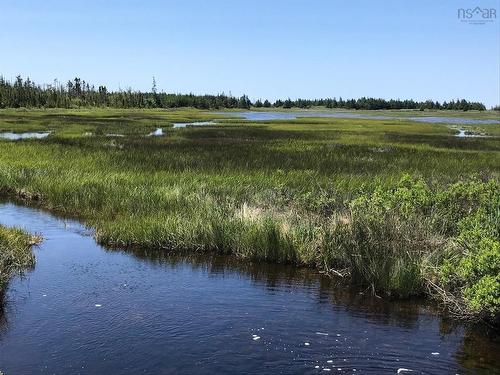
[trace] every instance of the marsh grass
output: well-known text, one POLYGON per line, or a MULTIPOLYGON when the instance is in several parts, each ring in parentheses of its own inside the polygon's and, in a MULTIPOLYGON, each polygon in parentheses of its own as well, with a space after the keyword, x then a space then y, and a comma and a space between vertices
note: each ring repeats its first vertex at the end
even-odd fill
POLYGON ((37 236, 30 235, 24 231, 18 228, 7 228, 0 225, 0 298, 3 298, 7 285, 12 276, 21 274, 35 265, 35 259, 31 250, 32 246, 40 242, 41 238, 37 236))
POLYGON ((459 233, 457 222, 475 210, 474 205, 465 198, 476 190, 453 193, 454 183, 462 181, 498 181, 500 173, 500 140, 496 138, 457 138, 448 126, 407 121, 321 118, 261 123, 226 119, 222 125, 177 129, 169 128, 170 123, 208 120, 222 116, 184 108, 177 111, 142 110, 0 111, 0 128, 9 131, 54 130, 45 140, 0 141, 0 191, 5 195, 43 206, 56 212, 77 217, 95 228, 98 241, 109 246, 186 251, 214 251, 247 259, 272 261, 309 266, 344 275, 350 274, 352 280, 369 286, 377 293, 404 297, 425 292, 426 274, 421 270, 447 242, 459 233), (143 136, 161 124, 166 135, 160 137, 143 136), (362 197, 370 203, 361 210, 354 210, 351 203, 362 197), (375 212, 381 195, 391 209, 375 212), (106 133, 121 133, 125 137, 109 139, 106 133), (400 181, 404 173, 412 177, 400 181))

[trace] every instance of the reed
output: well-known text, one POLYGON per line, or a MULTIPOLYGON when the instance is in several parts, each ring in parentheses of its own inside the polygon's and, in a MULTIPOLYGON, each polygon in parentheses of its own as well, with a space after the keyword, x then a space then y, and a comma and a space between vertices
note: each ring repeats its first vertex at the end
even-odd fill
POLYGON ((0 298, 3 298, 7 286, 10 279, 15 275, 19 275, 34 266, 35 260, 30 247, 41 241, 41 237, 30 235, 24 231, 18 228, 8 228, 0 225, 0 298))
MULTIPOLYGON (((190 109, 173 111, 88 109, 90 110, 0 110, 0 130, 18 131, 51 130, 51 135, 44 140, 0 141, 0 191, 5 195, 40 205, 55 212, 79 218, 96 229, 96 239, 109 246, 154 248, 175 251, 216 251, 248 259, 291 263, 349 276, 355 282, 370 286, 375 293, 404 297, 426 293, 431 282, 460 297, 464 306, 476 315, 484 314, 475 298, 486 290, 474 291, 467 275, 443 275, 443 266, 452 262, 458 270, 465 253, 453 244, 465 233, 460 223, 481 213, 496 218, 496 230, 491 231, 492 242, 498 241, 498 204, 493 193, 498 187, 500 172, 500 142, 498 137, 459 139, 447 125, 418 123, 404 120, 375 120, 322 118, 256 123, 227 119, 220 125, 196 128, 172 129, 171 123, 208 120, 221 115, 190 109), (165 135, 161 137, 145 137, 155 127, 163 127, 165 135), (124 137, 107 137, 107 133, 120 133, 124 137), (469 292, 461 294, 467 284, 469 292)), ((498 125, 480 125, 481 130, 493 135, 500 134, 498 125)), ((468 241, 479 252, 487 251, 477 243, 468 241)), ((479 281, 491 289, 491 279, 479 281)), ((497 314, 496 299, 490 312, 497 314)))

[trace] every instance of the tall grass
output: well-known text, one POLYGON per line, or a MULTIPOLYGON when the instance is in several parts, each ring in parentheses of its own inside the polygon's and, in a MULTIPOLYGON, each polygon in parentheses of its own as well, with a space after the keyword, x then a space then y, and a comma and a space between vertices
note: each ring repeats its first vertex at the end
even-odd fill
MULTIPOLYGON (((483 181, 498 183, 500 172, 500 141, 496 138, 457 139, 446 125, 407 122, 342 119, 305 119, 272 123, 250 123, 227 121, 224 125, 176 130, 168 127, 171 122, 208 119, 217 116, 192 110, 170 111, 0 111, 0 128, 19 131, 53 129, 48 139, 14 142, 0 141, 0 192, 39 204, 54 211, 78 217, 96 228, 97 240, 111 246, 152 248, 181 251, 216 251, 250 259, 283 262, 309 266, 344 275, 350 274, 353 281, 371 286, 375 293, 404 296, 425 293, 427 280, 440 278, 431 274, 430 262, 444 257, 435 256, 460 233, 459 221, 476 212, 483 181), (165 137, 153 138, 143 136, 159 124, 165 127, 165 137), (113 140, 103 135, 109 132, 127 135, 113 140), (401 178, 405 173, 416 178, 401 178), (92 137, 83 135, 90 130, 92 137)), ((443 287, 456 290, 444 282, 443 287)))
POLYGON ((17 228, 7 228, 3 226, 0 226, 0 298, 2 300, 8 283, 12 276, 22 273, 34 265, 35 260, 31 250, 32 245, 40 241, 39 237, 33 236, 28 234, 22 230, 17 228))

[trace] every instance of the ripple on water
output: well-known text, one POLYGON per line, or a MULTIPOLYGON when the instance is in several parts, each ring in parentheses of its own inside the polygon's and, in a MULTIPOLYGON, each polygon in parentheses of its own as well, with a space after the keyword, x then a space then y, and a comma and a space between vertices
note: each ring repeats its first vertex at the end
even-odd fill
POLYGON ((78 222, 62 220, 41 211, 11 204, 1 204, 0 209, 0 224, 21 226, 43 235, 45 240, 35 251, 37 264, 25 279, 13 279, 8 294, 8 303, 0 332, 0 364, 4 373, 36 373, 42 364, 49 373, 95 373, 118 372, 123 374, 152 373, 263 373, 293 373, 322 371, 327 368, 336 373, 396 373, 400 369, 408 369, 416 373, 441 374, 498 370, 500 345, 486 335, 461 325, 451 326, 432 313, 432 306, 416 301, 390 302, 361 294, 312 270, 279 265, 242 262, 230 257, 203 255, 178 255, 148 249, 114 250, 101 248, 78 222))

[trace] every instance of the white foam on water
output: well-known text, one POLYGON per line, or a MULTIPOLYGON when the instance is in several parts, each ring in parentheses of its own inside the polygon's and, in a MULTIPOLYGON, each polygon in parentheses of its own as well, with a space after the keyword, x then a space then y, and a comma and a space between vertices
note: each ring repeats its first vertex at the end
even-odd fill
POLYGON ((413 372, 413 370, 404 368, 400 368, 397 370, 397 374, 400 374, 406 372, 413 372))

